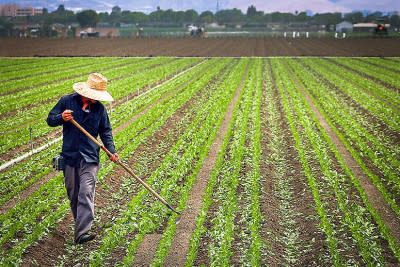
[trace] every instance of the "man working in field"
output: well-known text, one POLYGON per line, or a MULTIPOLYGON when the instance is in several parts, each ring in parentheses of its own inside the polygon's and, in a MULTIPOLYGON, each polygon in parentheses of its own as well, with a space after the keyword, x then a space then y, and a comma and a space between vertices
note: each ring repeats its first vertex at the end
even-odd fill
POLYGON ((113 140, 111 125, 104 105, 98 101, 113 101, 112 96, 106 91, 107 79, 99 73, 92 73, 86 82, 75 83, 73 86, 75 93, 69 95, 63 96, 50 112, 47 119, 48 125, 53 127, 63 125, 63 143, 61 155, 65 160, 64 178, 71 209, 75 222, 75 242, 81 244, 94 239, 95 234, 89 234, 94 218, 94 205, 95 185, 97 178, 99 167, 99 147, 70 122, 71 118, 75 120, 87 130, 95 138, 99 135, 105 147, 112 153, 111 160, 115 162, 119 160, 119 156, 116 152, 113 140))

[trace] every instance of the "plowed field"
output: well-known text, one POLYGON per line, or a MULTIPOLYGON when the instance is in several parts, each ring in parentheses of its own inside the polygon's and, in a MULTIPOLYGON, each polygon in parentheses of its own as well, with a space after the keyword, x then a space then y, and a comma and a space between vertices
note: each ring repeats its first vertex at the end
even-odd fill
MULTIPOLYGON (((47 58, 0 58, 0 266, 13 266, 237 266, 399 266, 400 260, 400 59, 396 57, 373 58, 355 57, 234 57, 72 57, 47 58), (102 154, 99 175, 96 185, 95 211, 96 217, 91 230, 97 238, 81 246, 74 243, 74 225, 61 172, 53 171, 51 160, 61 149, 61 127, 51 128, 45 122, 48 113, 62 95, 71 93, 74 82, 85 81, 90 72, 101 72, 109 81, 107 89, 117 101, 105 104, 113 129, 115 144, 122 161, 181 213, 175 214, 155 198, 121 167, 112 163, 102 154)), ((74 42, 94 42, 94 40, 74 40, 74 42)))
POLYGON ((350 39, 314 38, 307 39, 259 38, 234 38, 212 39, 166 38, 137 39, 127 38, 107 39, 103 38, 95 39, 59 39, 0 39, 0 56, 146 56, 179 56, 190 57, 194 56, 201 57, 230 57, 253 56, 261 57, 274 56, 388 56, 400 56, 400 39, 372 38, 350 39))

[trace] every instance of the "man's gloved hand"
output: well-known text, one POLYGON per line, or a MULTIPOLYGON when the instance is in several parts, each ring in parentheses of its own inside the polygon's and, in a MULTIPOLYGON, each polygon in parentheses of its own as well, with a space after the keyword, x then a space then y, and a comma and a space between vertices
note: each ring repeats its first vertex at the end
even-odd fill
POLYGON ((110 156, 111 161, 116 162, 119 160, 119 154, 117 153, 115 153, 110 156))
POLYGON ((71 120, 72 119, 73 119, 72 113, 74 112, 71 110, 65 110, 62 114, 62 116, 63 120, 67 122, 71 120))

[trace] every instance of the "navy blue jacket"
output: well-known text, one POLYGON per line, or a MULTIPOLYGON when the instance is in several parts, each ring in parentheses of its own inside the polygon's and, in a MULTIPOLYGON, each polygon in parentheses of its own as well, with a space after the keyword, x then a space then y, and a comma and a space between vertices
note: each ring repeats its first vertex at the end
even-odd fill
POLYGON ((65 158, 67 164, 73 166, 78 166, 80 161, 82 158, 89 163, 99 163, 99 150, 101 149, 73 124, 69 122, 65 122, 62 118, 62 114, 67 108, 73 111, 74 120, 78 123, 95 138, 99 135, 105 147, 112 153, 116 153, 116 152, 113 140, 111 124, 104 105, 98 101, 90 105, 90 112, 87 113, 82 110, 83 103, 79 94, 74 93, 69 95, 63 96, 50 112, 47 119, 47 124, 53 127, 63 125, 63 142, 61 155, 65 158))

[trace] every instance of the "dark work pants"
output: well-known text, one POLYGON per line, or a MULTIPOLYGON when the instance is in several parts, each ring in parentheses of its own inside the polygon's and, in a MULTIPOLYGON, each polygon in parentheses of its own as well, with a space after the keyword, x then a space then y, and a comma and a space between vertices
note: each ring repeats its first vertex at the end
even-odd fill
POLYGON ((74 167, 67 164, 64 173, 65 184, 71 208, 75 223, 75 241, 77 241, 81 235, 87 233, 91 228, 94 218, 94 206, 95 186, 99 169, 99 165, 95 163, 86 163, 82 158, 79 167, 74 167))

